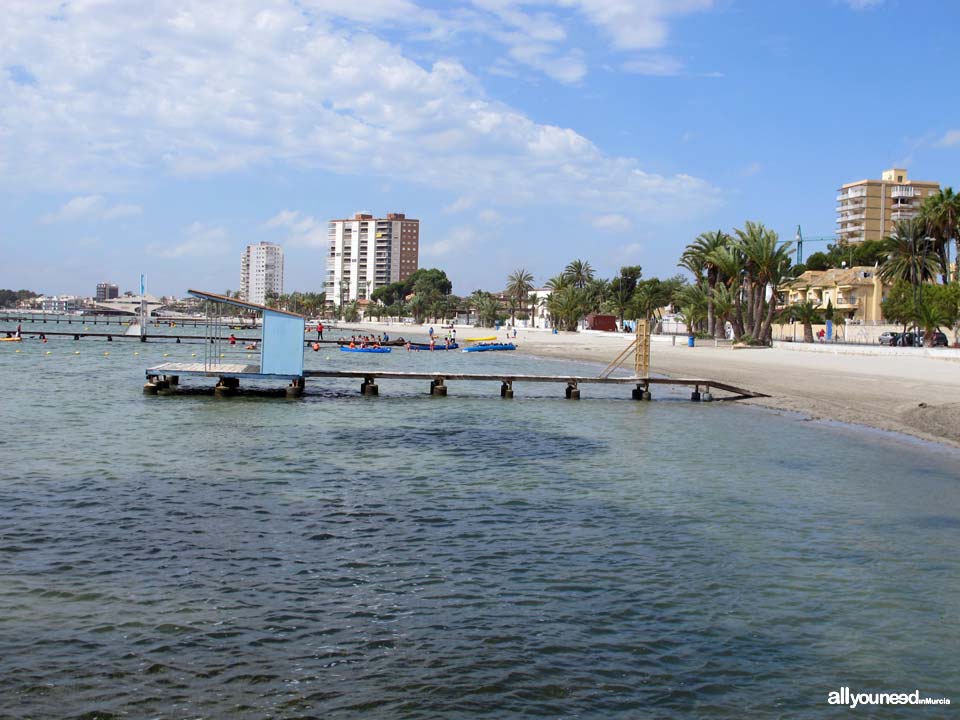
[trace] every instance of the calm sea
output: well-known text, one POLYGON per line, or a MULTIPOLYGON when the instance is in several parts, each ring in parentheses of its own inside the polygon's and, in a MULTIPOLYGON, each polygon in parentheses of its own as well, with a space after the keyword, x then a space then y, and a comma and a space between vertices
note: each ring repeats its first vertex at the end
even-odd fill
MULTIPOLYGON (((657 389, 654 403, 631 402, 628 387, 584 386, 581 402, 566 401, 562 385, 517 385, 514 401, 500 400, 498 384, 451 383, 448 398, 429 398, 426 382, 380 382, 380 398, 361 398, 357 381, 311 381, 304 399, 142 396, 143 370, 162 360, 189 360, 201 347, 185 344, 55 340, 0 345, 0 718, 451 718, 822 717, 832 690, 912 692, 960 700, 960 558, 960 454, 911 440, 727 403, 693 404, 684 393, 657 389)), ((325 350, 307 353, 308 367, 418 369, 596 374, 598 367, 500 354, 416 353, 364 356, 325 350)), ((887 707, 884 717, 915 716, 916 709, 887 707)))

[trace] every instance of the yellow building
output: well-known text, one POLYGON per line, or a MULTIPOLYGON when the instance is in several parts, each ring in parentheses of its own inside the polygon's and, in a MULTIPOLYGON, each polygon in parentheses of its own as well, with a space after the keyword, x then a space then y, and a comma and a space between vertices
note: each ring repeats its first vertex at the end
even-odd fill
POLYGON ((837 212, 837 237, 840 242, 861 242, 865 240, 878 240, 891 233, 895 222, 913 217, 918 213, 924 198, 936 194, 940 186, 935 182, 909 180, 906 169, 893 168, 883 172, 880 180, 862 180, 845 184, 839 190, 837 212))
POLYGON ((848 319, 861 323, 873 323, 882 321, 881 303, 886 292, 891 286, 880 281, 877 268, 867 266, 856 266, 849 268, 832 269, 821 271, 806 271, 785 287, 785 301, 787 305, 800 303, 810 300, 823 312, 831 301, 835 312, 834 319, 838 322, 848 319))

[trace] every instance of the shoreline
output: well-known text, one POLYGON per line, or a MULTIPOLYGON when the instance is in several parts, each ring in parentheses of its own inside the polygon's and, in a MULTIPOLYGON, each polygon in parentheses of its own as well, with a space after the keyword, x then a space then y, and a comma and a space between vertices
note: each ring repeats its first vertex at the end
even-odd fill
MULTIPOLYGON (((770 397, 738 401, 774 410, 793 412, 813 420, 833 421, 901 434, 953 448, 960 448, 960 360, 905 355, 873 356, 800 352, 776 348, 737 350, 725 347, 673 345, 656 341, 651 344, 651 373, 668 377, 699 376, 764 393, 770 397)), ((631 339, 632 335, 564 332, 556 335, 544 330, 517 329, 517 353, 525 355, 606 364, 613 360, 631 339)), ((428 326, 369 323, 350 323, 376 332, 386 330, 392 334, 425 334, 428 326)), ((467 336, 482 329, 458 328, 458 335, 467 336)))

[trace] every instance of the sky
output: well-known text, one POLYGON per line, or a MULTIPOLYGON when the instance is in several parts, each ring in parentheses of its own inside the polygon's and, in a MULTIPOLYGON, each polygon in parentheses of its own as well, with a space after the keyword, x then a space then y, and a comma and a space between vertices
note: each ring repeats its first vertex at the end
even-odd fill
POLYGON ((321 291, 325 275, 328 220, 398 211, 421 221, 420 266, 444 268, 459 295, 504 288, 508 273, 525 268, 540 286, 573 259, 587 260, 601 277, 614 277, 622 265, 642 265, 644 277, 673 275, 681 249, 701 232, 761 221, 789 241, 801 224, 805 239, 833 234, 838 186, 906 166, 911 178, 960 187, 960 94, 956 90, 960 4, 927 0, 449 0, 232 0, 228 3, 172 0, 5 0, 0 35, 0 287, 89 296, 101 280, 135 291, 142 271, 151 294, 183 295, 189 286, 219 292, 239 287, 240 253, 249 242, 272 241, 285 247, 285 291, 321 291))

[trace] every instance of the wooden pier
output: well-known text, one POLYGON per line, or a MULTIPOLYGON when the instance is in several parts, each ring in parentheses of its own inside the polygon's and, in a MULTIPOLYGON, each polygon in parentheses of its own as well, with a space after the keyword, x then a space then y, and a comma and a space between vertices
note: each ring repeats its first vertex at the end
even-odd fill
POLYGON ((361 379, 360 394, 367 396, 379 396, 379 380, 429 380, 429 395, 446 396, 450 382, 500 382, 500 398, 513 399, 515 383, 554 383, 564 385, 565 398, 575 400, 581 399, 581 386, 593 384, 616 385, 634 385, 630 397, 635 400, 652 400, 650 387, 656 385, 690 386, 692 401, 736 400, 761 397, 765 395, 714 380, 699 378, 668 378, 641 376, 604 377, 559 375, 536 375, 501 373, 408 372, 383 370, 305 370, 302 375, 260 373, 260 366, 247 364, 163 363, 146 370, 145 394, 166 394, 178 386, 181 376, 215 377, 219 379, 214 391, 216 395, 231 395, 238 392, 240 380, 289 380, 285 395, 293 398, 302 396, 308 379, 320 378, 343 379, 361 379), (718 390, 729 394, 715 397, 713 393, 718 390))
POLYGON ((495 382, 500 384, 500 398, 514 399, 514 385, 518 383, 562 383, 566 399, 577 400, 581 399, 581 386, 594 384, 633 385, 630 396, 635 400, 650 400, 652 385, 673 385, 690 387, 692 401, 734 400, 759 397, 763 395, 718 381, 696 378, 652 378, 649 371, 650 347, 649 329, 646 320, 637 320, 636 338, 597 376, 549 375, 533 375, 504 372, 485 373, 415 372, 383 370, 305 370, 303 360, 303 317, 290 313, 204 291, 188 290, 191 295, 218 303, 239 306, 247 310, 256 310, 263 314, 263 342, 259 352, 260 364, 225 363, 220 348, 223 338, 219 325, 215 323, 209 337, 213 347, 205 347, 203 362, 183 363, 166 362, 147 369, 144 394, 171 394, 179 385, 181 376, 214 377, 218 379, 214 395, 227 396, 238 393, 241 380, 290 381, 283 392, 289 399, 303 396, 307 379, 361 379, 360 393, 365 396, 378 396, 380 380, 429 380, 429 395, 442 397, 448 394, 448 382, 495 382), (633 373, 627 376, 615 376, 614 372, 633 355, 633 373), (715 389, 729 394, 714 398, 715 389))

